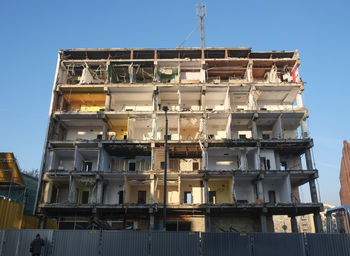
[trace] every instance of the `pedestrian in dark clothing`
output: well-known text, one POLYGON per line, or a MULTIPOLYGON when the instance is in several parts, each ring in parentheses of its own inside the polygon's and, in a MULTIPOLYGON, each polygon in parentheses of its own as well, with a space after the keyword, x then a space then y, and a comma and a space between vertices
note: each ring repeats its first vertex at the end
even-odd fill
POLYGON ((41 239, 39 234, 37 234, 35 239, 31 242, 30 247, 30 251, 32 254, 32 256, 40 256, 41 252, 41 248, 45 245, 45 243, 43 239, 41 239))

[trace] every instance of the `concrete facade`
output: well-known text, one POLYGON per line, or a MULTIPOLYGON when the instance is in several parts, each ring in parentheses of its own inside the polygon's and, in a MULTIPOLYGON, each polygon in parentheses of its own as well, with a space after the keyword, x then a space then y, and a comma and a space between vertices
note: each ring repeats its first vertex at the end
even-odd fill
POLYGON ((249 48, 180 48, 174 49, 83 49, 60 50, 59 54, 50 110, 50 114, 37 199, 37 212, 42 218, 57 217, 60 229, 72 229, 98 227, 106 229, 161 229, 163 204, 164 170, 165 157, 168 163, 167 186, 167 230, 218 231, 273 231, 272 216, 277 215, 295 216, 314 213, 317 231, 321 230, 321 221, 319 213, 323 206, 318 201, 315 181, 319 172, 313 167, 310 150, 314 142, 309 136, 306 123, 308 112, 301 101, 305 83, 299 78, 298 69, 300 61, 298 52, 254 52, 249 48), (306 183, 310 184, 311 202, 301 202, 298 187, 306 183), (165 113, 162 106, 168 106, 168 152, 165 156, 165 113), (306 166, 301 163, 304 157, 306 166))

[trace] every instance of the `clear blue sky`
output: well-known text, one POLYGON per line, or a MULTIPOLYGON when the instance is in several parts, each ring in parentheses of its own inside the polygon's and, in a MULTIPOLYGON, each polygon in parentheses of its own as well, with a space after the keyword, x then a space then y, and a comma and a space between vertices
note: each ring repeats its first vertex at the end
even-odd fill
MULTIPOLYGON (((70 48, 107 48, 118 47, 173 48, 178 46, 199 22, 195 14, 196 0, 163 1, 53 1, 13 1, 1 1, 0 9, 0 151, 15 152, 22 168, 28 170, 40 167, 43 146, 58 50, 70 48)), ((347 77, 350 69, 349 33, 350 21, 350 1, 283 1, 279 0, 263 1, 217 1, 207 0, 208 16, 206 20, 206 47, 252 47, 254 51, 283 50, 299 50, 302 63, 300 72, 305 84, 304 103, 310 111, 309 128, 315 143, 314 152, 316 165, 320 172, 320 183, 322 201, 326 203, 339 204, 339 173, 343 140, 350 139, 349 103, 350 87, 347 77)), ((184 46, 200 46, 198 30, 184 46)), ((306 199, 309 192, 307 187, 302 189, 302 193, 306 199)))

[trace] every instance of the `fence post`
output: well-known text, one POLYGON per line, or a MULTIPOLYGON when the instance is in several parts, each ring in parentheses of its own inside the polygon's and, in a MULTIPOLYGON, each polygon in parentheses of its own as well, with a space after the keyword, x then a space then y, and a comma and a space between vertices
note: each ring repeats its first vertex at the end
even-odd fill
POLYGON ((250 235, 249 234, 249 238, 250 244, 249 242, 250 248, 250 256, 254 256, 255 254, 254 241, 254 237, 250 235))

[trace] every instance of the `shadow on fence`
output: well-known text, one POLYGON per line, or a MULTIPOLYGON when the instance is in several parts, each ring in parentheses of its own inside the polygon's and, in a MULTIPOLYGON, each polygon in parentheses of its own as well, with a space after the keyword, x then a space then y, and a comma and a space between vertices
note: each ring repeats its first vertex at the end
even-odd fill
POLYGON ((123 231, 102 231, 80 230, 0 230, 0 256, 21 256, 30 255, 29 248, 31 242, 38 233, 45 241, 45 245, 42 249, 42 256, 79 256, 111 255, 165 256, 219 256, 231 255, 264 256, 319 256, 328 255, 337 256, 350 255, 350 236, 343 234, 304 234, 290 233, 286 234, 278 233, 207 233, 185 232, 123 231))

